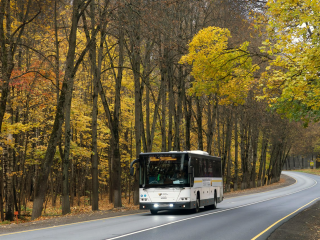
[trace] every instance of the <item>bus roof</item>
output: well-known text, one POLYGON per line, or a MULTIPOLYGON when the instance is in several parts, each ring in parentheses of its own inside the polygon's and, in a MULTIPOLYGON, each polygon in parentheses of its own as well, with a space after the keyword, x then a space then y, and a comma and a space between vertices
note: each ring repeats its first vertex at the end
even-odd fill
POLYGON ((187 153, 193 155, 200 155, 204 156, 213 157, 221 159, 220 157, 212 156, 207 153, 207 152, 199 150, 190 150, 188 151, 177 151, 161 152, 154 152, 140 153, 140 155, 149 155, 156 154, 154 155, 161 154, 165 154, 163 155, 169 154, 167 155, 172 154, 183 154, 187 153))

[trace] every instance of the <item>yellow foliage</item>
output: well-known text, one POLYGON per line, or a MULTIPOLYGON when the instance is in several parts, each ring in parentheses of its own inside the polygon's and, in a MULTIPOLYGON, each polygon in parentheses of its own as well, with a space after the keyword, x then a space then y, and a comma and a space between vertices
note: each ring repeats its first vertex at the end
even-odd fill
POLYGON ((275 1, 268 1, 267 5, 268 7, 266 14, 261 16, 258 22, 268 22, 267 28, 268 39, 263 42, 264 46, 262 50, 273 56, 269 62, 270 66, 266 68, 266 73, 263 75, 266 86, 264 93, 266 99, 271 99, 270 106, 274 109, 292 119, 297 120, 303 119, 307 122, 311 119, 318 120, 320 116, 320 101, 318 78, 319 80, 320 53, 319 28, 320 6, 318 1, 303 0, 299 1, 287 0, 279 0, 275 1))
POLYGON ((212 93, 221 98, 220 104, 226 105, 231 104, 242 104, 250 87, 250 83, 253 78, 252 73, 259 68, 256 66, 252 66, 251 59, 247 51, 248 42, 243 43, 239 48, 228 49, 228 38, 231 37, 229 30, 217 27, 209 27, 199 31, 192 40, 189 45, 189 53, 181 58, 180 63, 184 63, 192 65, 192 76, 197 80, 193 83, 193 87, 189 90, 198 96, 204 94, 208 95, 212 93))

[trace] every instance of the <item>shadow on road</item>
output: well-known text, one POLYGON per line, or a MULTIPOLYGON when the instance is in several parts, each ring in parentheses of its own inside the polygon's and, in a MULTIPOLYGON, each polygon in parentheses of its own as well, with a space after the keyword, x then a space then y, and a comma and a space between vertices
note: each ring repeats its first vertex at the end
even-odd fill
MULTIPOLYGON (((186 209, 184 210, 162 210, 158 212, 158 213, 154 215, 149 212, 150 213, 145 213, 144 216, 158 216, 156 215, 162 216, 166 216, 175 215, 173 216, 182 215, 195 215, 196 213, 191 209, 186 209)), ((208 212, 213 210, 211 209, 210 209, 200 208, 200 213, 204 212, 208 212)), ((218 209, 213 209, 216 210, 218 209)))

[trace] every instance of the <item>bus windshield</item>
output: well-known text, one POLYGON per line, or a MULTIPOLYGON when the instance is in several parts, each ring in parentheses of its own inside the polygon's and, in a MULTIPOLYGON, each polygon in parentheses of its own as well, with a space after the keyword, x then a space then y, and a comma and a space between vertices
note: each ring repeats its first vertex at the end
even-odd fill
POLYGON ((168 186, 177 187, 182 187, 189 186, 188 169, 188 159, 186 154, 170 154, 172 155, 164 154, 154 154, 150 155, 144 156, 142 158, 140 184, 144 187, 170 187, 168 186))

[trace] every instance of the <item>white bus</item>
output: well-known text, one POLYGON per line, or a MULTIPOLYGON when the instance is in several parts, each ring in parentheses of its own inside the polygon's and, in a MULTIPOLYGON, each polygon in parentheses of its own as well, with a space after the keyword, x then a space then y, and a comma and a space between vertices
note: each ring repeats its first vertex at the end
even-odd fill
POLYGON ((213 209, 216 208, 217 204, 223 200, 223 182, 221 162, 221 158, 217 157, 211 156, 206 152, 196 150, 192 151, 176 151, 152 153, 141 153, 138 158, 132 162, 130 168, 130 172, 133 176, 133 165, 139 162, 139 170, 140 182, 139 193, 140 209, 149 209, 152 214, 157 214, 157 212, 162 210, 183 209, 194 209, 195 212, 199 212, 199 208, 204 207, 213 209))

